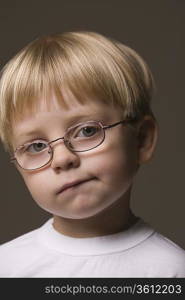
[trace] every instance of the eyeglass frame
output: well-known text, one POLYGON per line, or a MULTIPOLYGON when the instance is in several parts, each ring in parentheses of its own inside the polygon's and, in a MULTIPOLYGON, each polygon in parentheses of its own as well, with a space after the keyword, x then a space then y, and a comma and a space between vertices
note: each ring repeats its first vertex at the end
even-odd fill
POLYGON ((14 164, 15 160, 19 167, 20 167, 25 170, 29 171, 38 170, 50 164, 53 158, 53 149, 50 145, 55 142, 62 140, 64 141, 64 144, 69 151, 76 152, 84 152, 89 151, 96 148, 102 144, 104 142, 105 138, 105 130, 108 129, 112 128, 120 124, 125 124, 134 122, 138 121, 138 118, 136 117, 132 117, 134 118, 128 118, 112 124, 108 125, 103 125, 102 122, 93 120, 85 122, 79 123, 73 126, 68 128, 64 134, 63 137, 58 138, 46 143, 47 147, 49 148, 48 153, 50 154, 50 158, 48 162, 40 167, 32 169, 27 169, 22 167, 19 163, 15 155, 17 151, 25 145, 28 143, 26 143, 17 147, 14 152, 14 156, 10 158, 10 162, 14 164), (71 149, 68 145, 67 140, 65 140, 65 137, 70 130, 84 124, 90 123, 91 122, 98 123, 103 130, 103 138, 101 142, 97 145, 87 150, 75 150, 71 149))

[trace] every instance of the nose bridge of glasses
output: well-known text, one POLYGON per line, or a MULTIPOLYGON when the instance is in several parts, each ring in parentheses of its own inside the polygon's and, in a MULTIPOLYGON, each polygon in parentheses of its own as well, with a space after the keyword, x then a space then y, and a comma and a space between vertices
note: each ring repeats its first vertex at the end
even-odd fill
POLYGON ((59 137, 61 138, 58 138, 49 142, 48 144, 49 146, 54 143, 60 140, 63 140, 64 142, 64 137, 59 137))

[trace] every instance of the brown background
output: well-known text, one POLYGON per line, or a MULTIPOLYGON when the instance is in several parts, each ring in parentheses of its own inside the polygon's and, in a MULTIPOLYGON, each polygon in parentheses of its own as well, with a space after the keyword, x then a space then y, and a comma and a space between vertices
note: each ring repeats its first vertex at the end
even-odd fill
MULTIPOLYGON (((160 133, 157 149, 153 160, 141 169, 136 179, 132 197, 132 208, 136 214, 140 216, 157 230, 185 249, 185 236, 184 232, 185 222, 184 212, 185 208, 185 184, 184 180, 185 158, 185 135, 184 131, 185 99, 184 95, 185 45, 184 41, 185 27, 185 0, 179 0, 125 0, 98 0, 54 0, 49 2, 43 1, 0 1, 0 59, 1 67, 19 50, 29 42, 40 35, 71 30, 89 30, 96 31, 119 40, 138 51, 146 60, 153 72, 156 81, 157 91, 153 100, 153 109, 159 123, 160 133)), ((0 212, 0 243, 10 240, 41 225, 50 215, 39 208, 32 199, 16 169, 9 162, 9 158, 0 144, 0 179, 1 189, 0 212)))

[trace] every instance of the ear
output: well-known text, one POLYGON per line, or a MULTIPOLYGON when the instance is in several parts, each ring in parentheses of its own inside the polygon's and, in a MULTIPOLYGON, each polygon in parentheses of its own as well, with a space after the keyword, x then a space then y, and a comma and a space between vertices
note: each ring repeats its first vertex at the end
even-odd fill
POLYGON ((155 150, 158 137, 158 127, 157 123, 153 117, 148 115, 147 115, 140 121, 137 127, 138 156, 138 163, 141 164, 148 162, 152 157, 154 153, 154 149, 155 150))

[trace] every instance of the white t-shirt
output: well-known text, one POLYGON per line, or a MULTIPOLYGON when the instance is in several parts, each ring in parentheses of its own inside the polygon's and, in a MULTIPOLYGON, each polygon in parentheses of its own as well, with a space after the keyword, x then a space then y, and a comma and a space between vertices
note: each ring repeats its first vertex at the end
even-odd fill
POLYGON ((178 277, 185 277, 185 251, 171 241, 155 231, 141 219, 127 230, 119 233, 99 237, 83 238, 75 238, 62 235, 53 228, 53 219, 50 219, 41 227, 0 246, 0 277, 102 277, 178 277))

